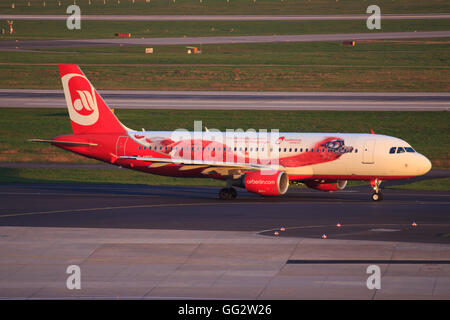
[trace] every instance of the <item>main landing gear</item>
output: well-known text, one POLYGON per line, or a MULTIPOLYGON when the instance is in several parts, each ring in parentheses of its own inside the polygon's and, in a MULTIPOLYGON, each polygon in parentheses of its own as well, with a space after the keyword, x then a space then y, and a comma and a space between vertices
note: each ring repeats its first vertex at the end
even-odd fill
POLYGON ((237 196, 237 192, 235 188, 230 187, 228 188, 224 188, 220 190, 219 195, 220 199, 223 200, 228 200, 235 199, 237 196))
POLYGON ((230 179, 227 179, 226 184, 226 188, 221 189, 219 193, 219 198, 222 200, 229 200, 234 199, 237 197, 237 193, 236 189, 232 187, 233 183, 234 182, 230 179))
POLYGON ((379 188, 382 181, 378 179, 375 179, 370 182, 372 187, 374 191, 374 192, 372 195, 372 200, 375 201, 381 201, 383 198, 383 196, 381 192, 380 193, 380 188, 379 188))

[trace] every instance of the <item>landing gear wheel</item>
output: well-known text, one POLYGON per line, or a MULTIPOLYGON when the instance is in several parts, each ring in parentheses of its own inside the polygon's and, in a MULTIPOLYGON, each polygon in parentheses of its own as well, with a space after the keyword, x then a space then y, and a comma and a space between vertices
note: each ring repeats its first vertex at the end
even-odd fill
POLYGON ((372 195, 372 200, 375 201, 381 201, 383 198, 382 194, 380 191, 380 185, 382 181, 378 179, 376 179, 371 181, 371 185, 374 191, 374 192, 372 195))
POLYGON ((222 200, 229 200, 234 199, 237 197, 237 193, 235 189, 233 188, 224 188, 220 190, 219 194, 219 198, 222 200))
POLYGON ((383 199, 383 195, 380 193, 373 193, 372 196, 372 200, 375 201, 381 201, 383 199))

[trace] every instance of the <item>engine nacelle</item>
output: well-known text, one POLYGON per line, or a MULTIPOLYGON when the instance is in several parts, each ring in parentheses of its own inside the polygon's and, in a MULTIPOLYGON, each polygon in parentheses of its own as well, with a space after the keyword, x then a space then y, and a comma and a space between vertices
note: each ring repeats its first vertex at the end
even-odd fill
POLYGON ((347 180, 338 180, 333 182, 327 181, 323 182, 319 181, 311 181, 305 182, 305 183, 307 187, 322 191, 334 191, 341 190, 345 188, 347 184, 347 180))
POLYGON ((289 179, 288 175, 284 172, 280 171, 276 171, 265 173, 264 174, 258 171, 246 173, 240 182, 240 187, 244 187, 247 191, 258 194, 266 196, 276 196, 285 194, 287 192, 289 185, 289 179))

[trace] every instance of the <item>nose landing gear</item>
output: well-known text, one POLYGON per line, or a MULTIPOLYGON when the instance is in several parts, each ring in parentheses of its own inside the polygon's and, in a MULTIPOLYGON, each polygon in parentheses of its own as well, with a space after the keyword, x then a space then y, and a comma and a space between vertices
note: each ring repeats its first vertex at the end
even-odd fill
POLYGON ((380 185, 382 181, 378 179, 374 179, 376 180, 372 180, 370 183, 374 191, 374 192, 372 195, 372 200, 375 201, 381 201, 383 198, 383 196, 379 189, 380 185))

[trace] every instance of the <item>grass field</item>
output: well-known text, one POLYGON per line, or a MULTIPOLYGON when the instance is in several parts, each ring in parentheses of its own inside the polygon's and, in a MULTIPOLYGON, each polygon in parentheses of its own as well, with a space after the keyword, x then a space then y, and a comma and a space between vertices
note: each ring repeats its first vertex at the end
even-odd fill
MULTIPOLYGON (((15 33, 10 36, 9 32, 4 35, 0 36, 0 40, 25 40, 58 39, 114 38, 116 33, 131 33, 133 38, 150 37, 176 37, 223 36, 264 35, 312 34, 329 33, 355 33, 433 31, 441 31, 450 30, 450 19, 440 19, 436 20, 382 20, 382 30, 368 30, 365 20, 355 21, 172 21, 168 22, 116 21, 82 21, 81 30, 67 30, 66 21, 15 21, 14 26, 15 33)), ((0 27, 9 31, 6 21, 1 21, 0 27)))
POLYGON ((407 184, 389 187, 390 188, 408 190, 416 190, 439 191, 450 191, 450 178, 441 178, 443 179, 438 179, 424 180, 407 184))
POLYGON ((0 52, 0 88, 61 88, 56 63, 73 63, 80 64, 87 75, 97 88, 104 89, 190 90, 286 91, 441 91, 446 92, 450 90, 449 64, 450 60, 450 39, 430 40, 425 39, 410 41, 388 41, 358 42, 355 47, 348 47, 336 42, 316 43, 238 44, 201 46, 202 55, 187 55, 185 46, 169 46, 157 47, 153 55, 144 55, 144 47, 110 47, 82 49, 63 49, 41 52, 0 52))
MULTIPOLYGON (((148 3, 144 0, 106 0, 104 5, 104 0, 75 0, 81 8, 83 14, 131 14, 136 15, 145 14, 149 15, 164 14, 168 15, 179 14, 273 14, 283 15, 304 14, 330 14, 355 13, 360 14, 365 13, 368 6, 373 3, 366 0, 347 0, 343 1, 329 0, 211 0, 152 0, 148 3)), ((0 12, 7 14, 60 14, 65 15, 67 6, 73 4, 74 0, 45 0, 45 7, 44 0, 5 0, 0 2, 0 12), (60 1, 62 6, 57 6, 60 1), (16 5, 12 9, 12 3, 16 5), (29 1, 31 6, 27 7, 29 1)), ((376 4, 381 7, 382 13, 445 13, 450 12, 450 5, 448 1, 440 0, 414 1, 408 0, 377 0, 376 4)))
MULTIPOLYGON (((432 160, 434 167, 450 168, 450 159, 449 155, 450 145, 449 139, 443 137, 448 136, 450 125, 449 112, 357 112, 335 111, 252 111, 235 110, 231 111, 211 110, 128 110, 116 110, 116 114, 123 123, 131 128, 145 128, 149 130, 174 130, 178 128, 193 130, 193 120, 201 120, 205 126, 221 130, 241 128, 245 130, 252 128, 256 130, 263 129, 278 129, 283 132, 370 132, 371 127, 376 133, 395 136, 406 140, 419 152, 424 154, 432 160)), ((25 140, 32 138, 51 138, 58 135, 72 133, 66 109, 0 109, 0 161, 13 162, 77 162, 96 163, 46 144, 29 143, 25 140)))
POLYGON ((175 178, 146 174, 126 169, 98 169, 94 170, 90 169, 33 169, 22 168, 18 169, 4 168, 0 168, 0 183, 87 183, 116 184, 137 184, 160 185, 186 185, 209 186, 223 186, 223 182, 206 178, 191 178, 187 179, 183 178, 175 178))

